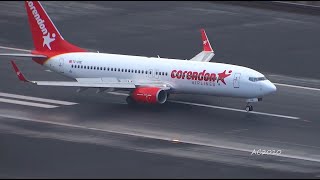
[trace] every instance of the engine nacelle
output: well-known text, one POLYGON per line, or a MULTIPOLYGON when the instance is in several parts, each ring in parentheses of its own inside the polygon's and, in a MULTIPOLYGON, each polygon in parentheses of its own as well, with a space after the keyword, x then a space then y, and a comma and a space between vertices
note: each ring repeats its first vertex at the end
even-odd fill
POLYGON ((134 101, 141 103, 158 104, 162 104, 166 102, 167 98, 167 92, 164 90, 160 88, 154 87, 138 87, 131 93, 131 97, 132 97, 134 101))

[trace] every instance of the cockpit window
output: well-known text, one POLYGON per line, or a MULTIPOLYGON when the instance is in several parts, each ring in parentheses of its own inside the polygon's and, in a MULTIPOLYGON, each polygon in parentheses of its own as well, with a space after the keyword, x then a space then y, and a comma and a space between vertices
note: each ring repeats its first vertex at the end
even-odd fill
POLYGON ((265 77, 249 77, 249 80, 253 82, 261 81, 266 80, 268 79, 265 77))

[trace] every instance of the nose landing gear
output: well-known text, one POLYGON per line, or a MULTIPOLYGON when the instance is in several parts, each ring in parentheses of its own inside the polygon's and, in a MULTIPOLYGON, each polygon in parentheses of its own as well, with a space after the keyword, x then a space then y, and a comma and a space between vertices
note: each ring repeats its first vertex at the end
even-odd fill
POLYGON ((245 109, 248 113, 248 111, 253 111, 253 106, 248 103, 245 109))
POLYGON ((262 101, 262 98, 251 98, 253 99, 248 99, 246 100, 247 104, 245 109, 247 112, 252 111, 253 111, 253 106, 250 104, 252 103, 260 101, 262 101))

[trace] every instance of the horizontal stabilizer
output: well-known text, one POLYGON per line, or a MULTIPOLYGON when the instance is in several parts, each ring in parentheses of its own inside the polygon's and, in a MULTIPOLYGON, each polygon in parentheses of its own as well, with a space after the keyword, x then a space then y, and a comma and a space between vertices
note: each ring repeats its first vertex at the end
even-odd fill
POLYGON ((24 54, 10 53, 0 53, 0 56, 4 56, 17 57, 23 57, 38 58, 47 58, 47 56, 43 55, 28 54, 24 54))

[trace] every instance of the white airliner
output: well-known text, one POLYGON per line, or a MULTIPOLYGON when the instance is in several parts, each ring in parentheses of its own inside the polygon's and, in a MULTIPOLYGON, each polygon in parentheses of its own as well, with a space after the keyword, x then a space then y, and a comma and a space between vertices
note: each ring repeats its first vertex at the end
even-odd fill
POLYGON ((165 103, 169 95, 174 93, 195 94, 242 98, 246 99, 247 104, 245 108, 247 112, 253 110, 251 103, 261 101, 263 97, 276 91, 276 86, 272 83, 262 74, 250 68, 234 65, 213 62, 209 62, 215 54, 206 35, 205 31, 201 29, 202 40, 203 44, 203 51, 198 54, 190 60, 166 59, 168 58, 135 56, 103 53, 89 51, 71 44, 64 39, 47 14, 39 1, 26 1, 25 3, 35 48, 27 54, 0 54, 6 56, 25 57, 29 57, 38 63, 53 71, 73 79, 75 81, 31 81, 26 79, 12 60, 12 65, 21 81, 33 83, 37 85, 56 86, 79 87, 78 92, 91 88, 96 88, 98 92, 123 90, 131 92, 127 98, 128 104, 142 103, 157 104, 161 104, 165 103))

